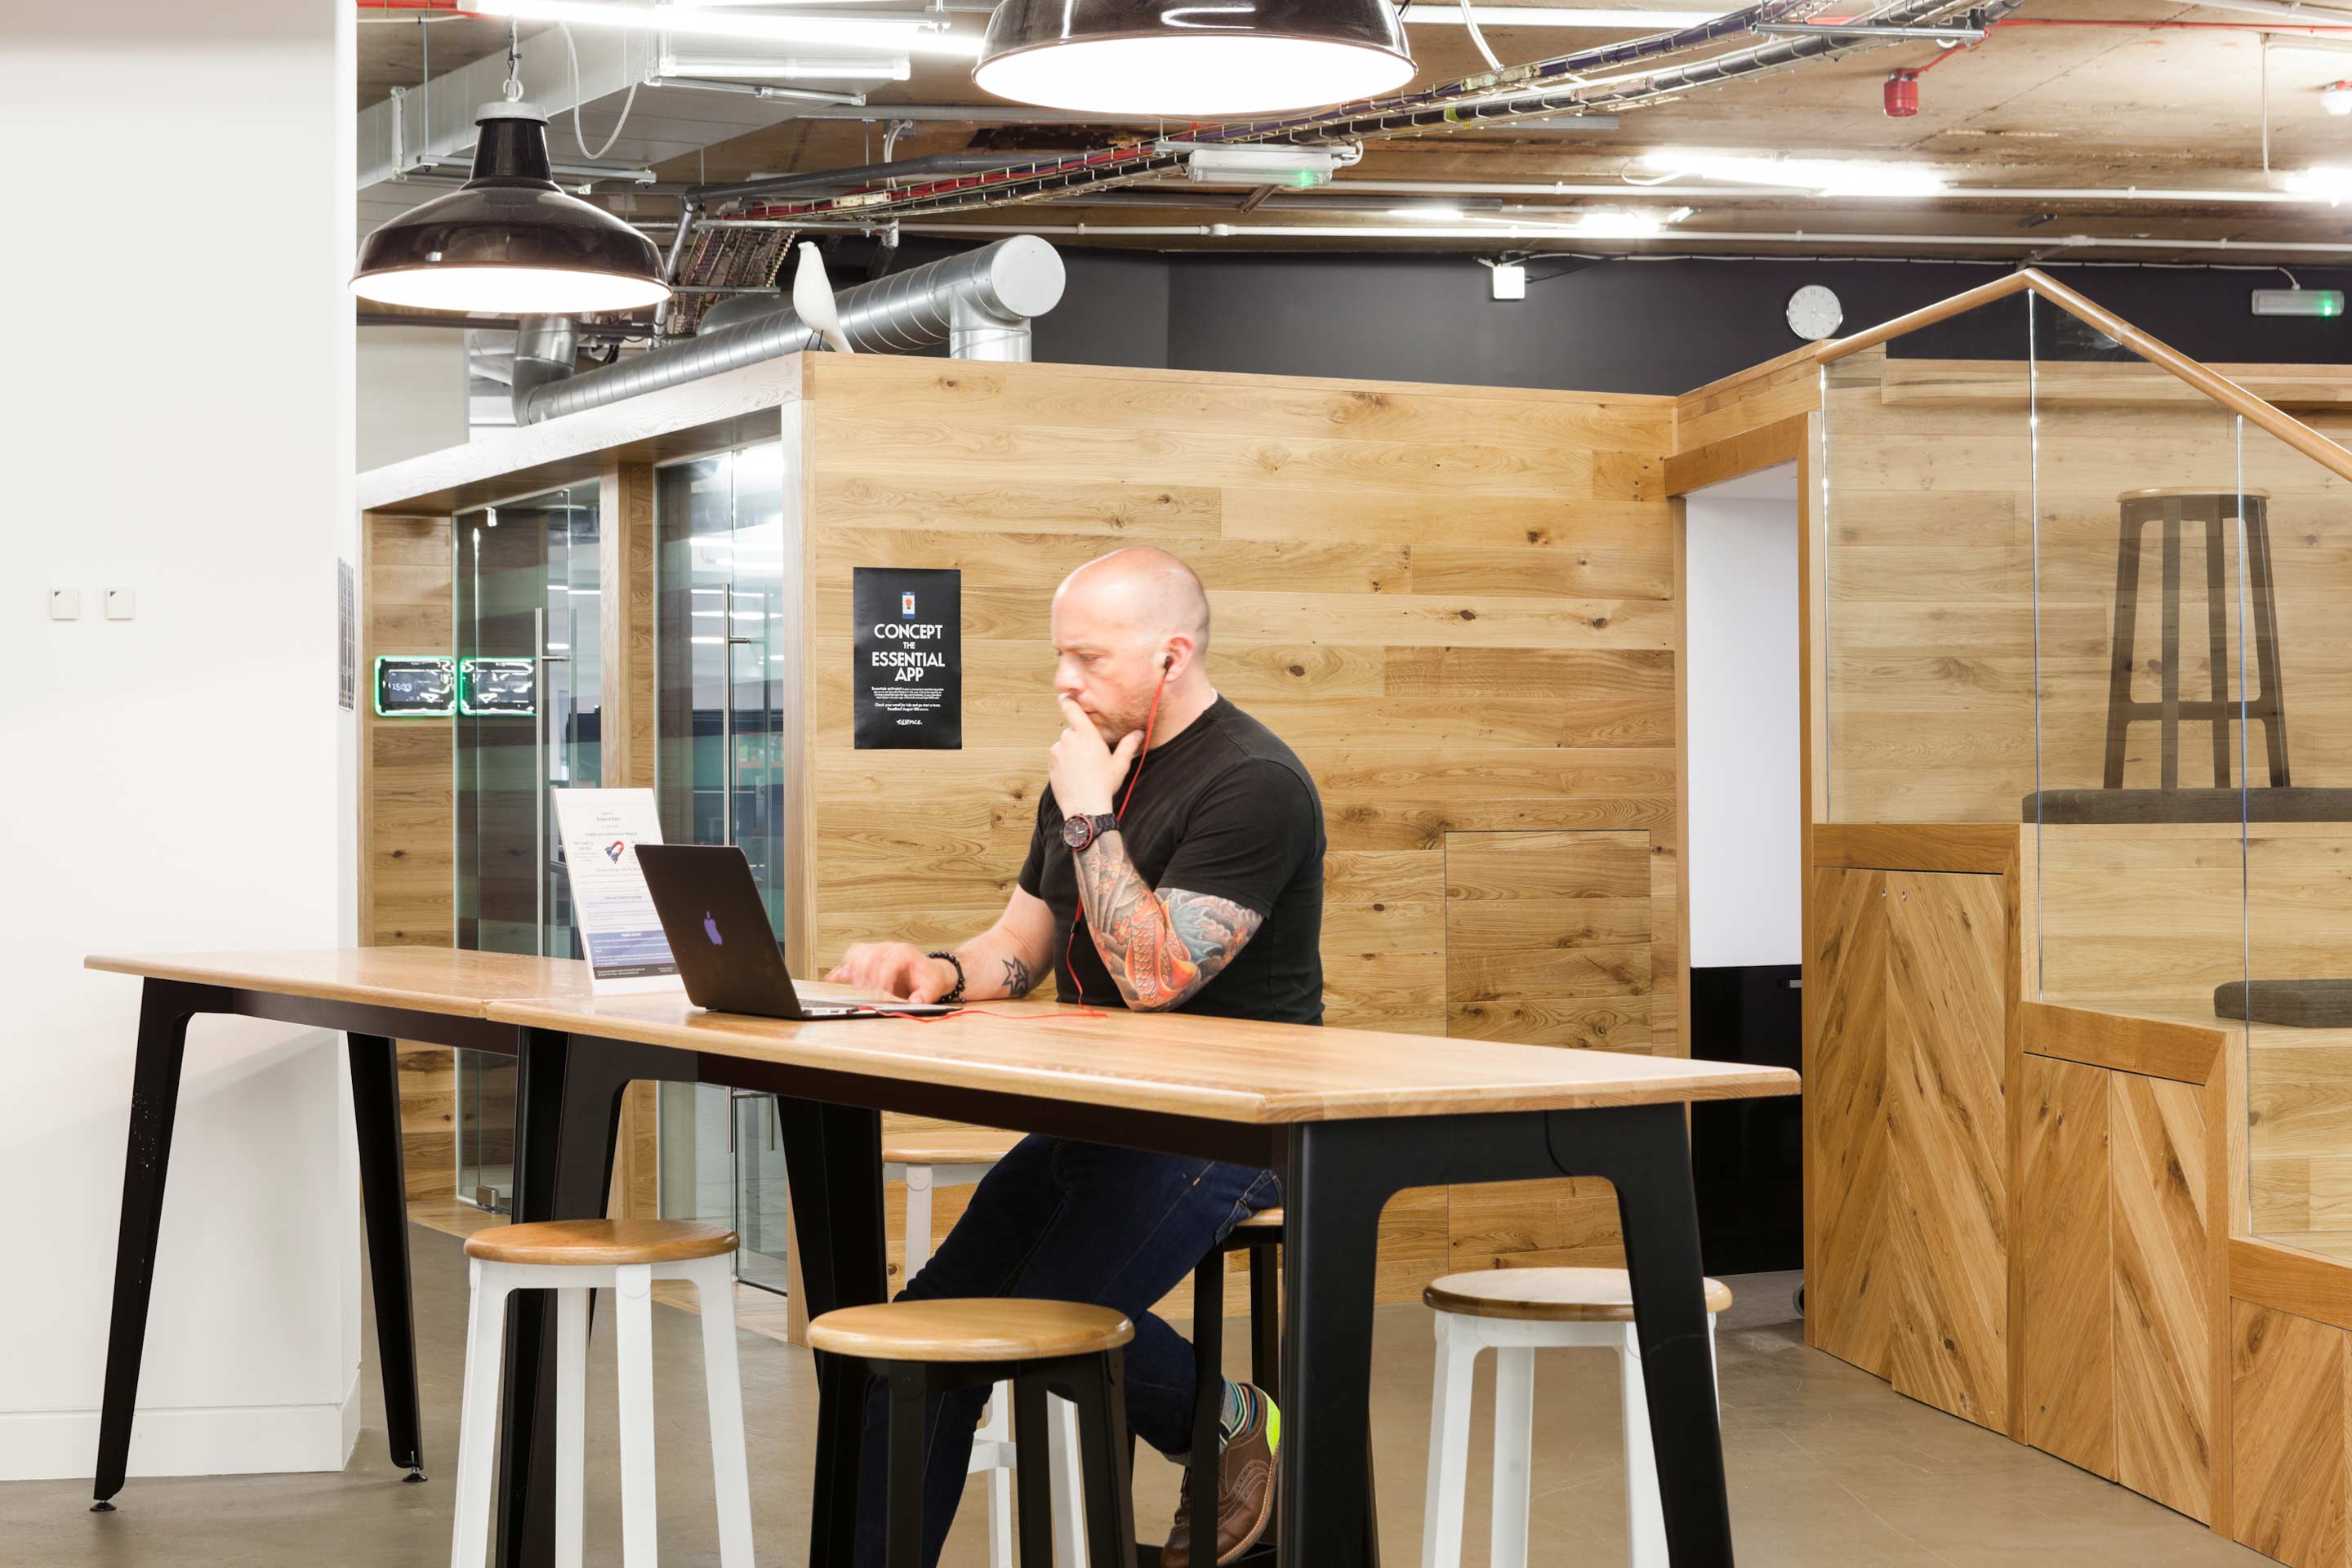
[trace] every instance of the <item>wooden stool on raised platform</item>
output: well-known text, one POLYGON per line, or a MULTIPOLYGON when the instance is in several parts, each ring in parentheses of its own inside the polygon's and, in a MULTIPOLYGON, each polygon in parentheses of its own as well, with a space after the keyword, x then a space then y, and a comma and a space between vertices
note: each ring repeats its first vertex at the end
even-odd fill
POLYGON ((888 1387, 886 1568, 914 1568, 921 1562, 926 1414, 931 1394, 957 1388, 1011 1381, 1016 1411, 1015 1439, 1026 1462, 1018 1465, 1020 1560, 1024 1568, 1048 1568, 1054 1560, 1048 1521, 1049 1465, 1036 1449, 1047 1441, 1046 1395, 1056 1393, 1076 1407, 1083 1465, 1089 1561, 1097 1568, 1135 1568, 1121 1350, 1133 1337, 1132 1324, 1116 1310, 1076 1303, 1009 1298, 901 1301, 835 1310, 809 1323, 808 1343, 819 1352, 861 1359, 888 1387))
MULTIPOLYGON (((1617 1352, 1621 1367, 1632 1565, 1635 1568, 1665 1568, 1668 1558, 1629 1278, 1621 1268, 1498 1268, 1444 1277, 1425 1289, 1423 1301, 1434 1310, 1437 1355, 1433 1386, 1423 1568, 1459 1568, 1464 1521, 1468 1426, 1475 1357, 1488 1346, 1497 1351, 1490 1568, 1525 1568, 1528 1563, 1534 1353, 1539 1348, 1601 1348, 1617 1352)), ((1727 1287, 1709 1279, 1704 1282, 1711 1342, 1716 1317, 1732 1303, 1727 1287)))
POLYGON ((558 1292, 555 1543, 555 1568, 578 1568, 582 1561, 584 1384, 591 1292, 602 1285, 614 1291, 622 1481, 623 1560, 627 1568, 654 1568, 657 1556, 651 1342, 651 1283, 657 1279, 692 1282, 699 1298, 721 1568, 753 1568, 751 1503, 736 1348, 733 1305, 735 1233, 721 1226, 663 1220, 582 1220, 519 1225, 480 1231, 466 1242, 472 1284, 451 1568, 483 1568, 487 1550, 507 1298, 516 1289, 552 1289, 558 1292))
POLYGON ((2155 720, 2159 725, 2159 788, 2172 791, 2179 784, 2179 728, 2183 721, 2210 725, 2213 785, 2224 789, 2231 784, 2231 721, 2263 721, 2269 784, 2280 788, 2290 784, 2275 619, 2275 594, 2267 523, 2267 492, 2155 489, 2126 492, 2118 497, 2120 522, 2104 784, 2111 791, 2124 788, 2128 725, 2155 720), (2194 525, 2203 531, 2210 698, 2184 700, 2180 693, 2181 544, 2184 527, 2194 525), (2160 698, 2152 702, 2132 697, 2143 536, 2151 522, 2161 527, 2160 698), (2227 610, 2233 595, 2224 579, 2225 519, 2242 522, 2248 607, 2258 684, 2236 701, 2230 700, 2227 610))
MULTIPOLYGON (((903 1179, 907 1191, 901 1287, 911 1282, 932 1253, 932 1192, 936 1187, 975 1184, 1021 1140, 1019 1134, 984 1128, 955 1126, 887 1132, 882 1152, 885 1180, 903 1179)), ((968 1473, 988 1475, 988 1533, 991 1568, 1014 1568, 1013 1486, 1016 1453, 1012 1426, 1013 1390, 1002 1382, 992 1392, 986 1417, 974 1437, 968 1473)), ((1083 1518, 1073 1479, 1079 1468, 1076 1414, 1067 1403, 1055 1398, 1051 1404, 1055 1429, 1049 1447, 1055 1540, 1063 1561, 1073 1568, 1084 1568, 1083 1518)))

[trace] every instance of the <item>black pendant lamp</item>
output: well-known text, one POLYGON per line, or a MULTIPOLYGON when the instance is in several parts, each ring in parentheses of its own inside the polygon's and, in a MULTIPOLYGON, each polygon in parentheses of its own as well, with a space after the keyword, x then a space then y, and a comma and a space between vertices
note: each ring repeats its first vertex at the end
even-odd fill
POLYGON ((1391 0, 1001 0, 991 16, 973 80, 984 91, 1019 102, 1139 118, 1215 119, 1356 100, 1391 90, 1411 80, 1415 68, 1391 0))
POLYGON ((544 113, 530 103, 511 100, 487 104, 477 114, 478 134, 471 176, 465 185, 379 226, 362 242, 351 286, 353 293, 371 300, 412 308, 511 315, 618 311, 656 304, 670 297, 659 252, 650 239, 616 216, 562 191, 552 181, 544 113))

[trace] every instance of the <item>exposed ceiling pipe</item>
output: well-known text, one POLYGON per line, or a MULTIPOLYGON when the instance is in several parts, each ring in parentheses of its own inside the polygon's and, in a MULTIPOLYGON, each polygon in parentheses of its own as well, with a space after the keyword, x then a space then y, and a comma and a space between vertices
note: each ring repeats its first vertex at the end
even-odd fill
MULTIPOLYGON (((991 245, 844 290, 836 296, 842 331, 857 352, 900 353, 947 341, 961 358, 1027 359, 1029 320, 1052 309, 1061 297, 1066 274, 1051 244, 1022 233, 991 245)), ((822 345, 818 331, 786 305, 772 312, 610 365, 572 374, 569 322, 560 319, 527 319, 517 342, 513 410, 517 426, 533 424, 822 345)))
MULTIPOLYGON (((1879 39, 1817 37, 1778 39, 1679 66, 1646 68, 1594 79, 1581 72, 1667 58, 1750 33, 1758 23, 1802 15, 1815 0, 1761 0, 1698 26, 1620 42, 1381 100, 1273 121, 1227 125, 1193 133, 1193 141, 1210 143, 1280 142, 1323 144, 1598 109, 1641 107, 1706 86, 1883 46, 1879 39), (1562 85, 1496 96, 1496 89, 1536 79, 1562 85)), ((1078 153, 1015 176, 948 180, 902 192, 865 193, 754 212, 755 216, 815 217, 854 209, 867 221, 978 210, 1070 195, 1156 177, 1179 168, 1185 154, 1131 143, 1078 153)), ((1850 21, 1897 26, 1930 23, 1961 8, 1968 0, 1894 0, 1850 21)), ((2011 10, 2020 0, 1995 0, 1987 14, 2011 10)))
MULTIPOLYGON (((1801 185, 1780 187, 1754 184, 1695 184, 1679 181, 1654 186, 1619 182, 1495 182, 1398 179, 1360 179, 1352 177, 1322 189, 1334 196, 1358 192, 1422 195, 1578 196, 1633 199, 1647 195, 1680 202, 1692 198, 1731 200, 1781 199, 1790 191, 1811 189, 1801 185)), ((1959 200, 2032 200, 2242 204, 2295 205, 2331 205, 2328 195, 2280 191, 2139 187, 2043 187, 1981 186, 1948 188, 1930 195, 1896 198, 1854 197, 1855 201, 1943 202, 1959 200)))
MULTIPOLYGON (((1599 253, 1601 247, 1622 247, 1633 242, 1579 232, 1570 225, 1499 221, 1486 226, 1435 223, 1387 226, 1264 226, 1225 223, 1156 226, 1082 223, 1004 225, 907 222, 905 231, 946 236, 1046 234, 1098 239, 1162 237, 1476 240, 1473 248, 1493 250, 1511 240, 1553 242, 1599 253)), ((1911 247, 1959 246, 2047 252, 2106 249, 2229 251, 2252 258, 2274 253, 2328 255, 2352 263, 2352 243, 2181 238, 1832 232, 1812 230, 1752 231, 1675 229, 1641 237, 1640 245, 1740 243, 1797 244, 1833 247, 1841 245, 1911 247)), ((1647 250, 1630 254, 1679 254, 1647 250)))
POLYGON ((2334 25, 2352 23, 2352 11, 2336 7, 2284 3, 2281 0, 2198 0, 2208 8, 2273 17, 2285 21, 2334 25))
MULTIPOLYGON (((919 123, 942 123, 1031 126, 1068 125, 1089 127, 1154 126, 1159 122, 1149 118, 1124 120, 1098 112, 1041 108, 1015 108, 1001 105, 914 104, 892 103, 859 107, 823 106, 793 110, 793 119, 805 121, 879 122, 902 119, 919 123)), ((1617 128, 1613 117, 1588 116, 1592 131, 1602 132, 1617 128)))
POLYGON ((688 189, 688 199, 701 205, 795 192, 818 192, 829 187, 864 190, 883 180, 997 170, 1057 157, 1061 154, 1006 151, 940 153, 846 168, 797 172, 732 183, 697 185, 688 189))

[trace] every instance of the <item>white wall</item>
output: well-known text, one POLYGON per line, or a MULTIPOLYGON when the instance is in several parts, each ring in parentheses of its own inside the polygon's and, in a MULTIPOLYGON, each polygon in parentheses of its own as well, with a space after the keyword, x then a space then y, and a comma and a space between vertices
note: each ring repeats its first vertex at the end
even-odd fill
MULTIPOLYGON (((114 4, 0 5, 0 142, 21 149, 7 196, 21 221, 0 253, 0 291, 16 302, 0 455, 9 479, 0 570, 0 829, 7 872, 0 909, 0 1194, 5 1194, 8 1289, 0 1291, 0 1477, 88 1477, 93 1469, 140 984, 79 967, 86 952, 336 945, 350 922, 354 723, 336 708, 336 560, 352 540, 350 265, 354 72, 351 6, 311 0, 114 0, 114 4), (79 621, 47 618, 51 586, 82 590, 79 621), (136 618, 106 619, 103 589, 135 589, 136 618), (193 173, 215 153, 243 171, 226 181, 193 173)), ((338 1038, 289 1026, 209 1018, 191 1030, 131 1468, 134 1475, 340 1468, 357 1432, 359 1244, 346 1073, 338 1038)))
POLYGON ((464 331, 430 327, 366 327, 357 332, 356 470, 362 472, 425 453, 467 444, 468 437, 468 374, 464 331))
POLYGON ((1686 500, 1686 574, 1691 963, 1696 967, 1794 964, 1801 962, 1798 602, 1800 535, 1793 464, 1691 494, 1686 500))

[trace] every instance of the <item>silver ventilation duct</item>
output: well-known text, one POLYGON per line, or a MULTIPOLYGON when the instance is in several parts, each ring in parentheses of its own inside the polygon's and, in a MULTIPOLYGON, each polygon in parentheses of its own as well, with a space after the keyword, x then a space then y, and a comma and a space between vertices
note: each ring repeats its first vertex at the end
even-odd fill
MULTIPOLYGON (((1030 320, 1052 309, 1061 298, 1066 273, 1053 246, 1031 235, 1016 235, 975 250, 843 290, 835 296, 842 329, 856 352, 899 353, 947 341, 957 358, 1028 361, 1030 320)), ((526 318, 518 335, 513 408, 516 425, 534 424, 791 353, 823 347, 820 336, 787 304, 772 310, 620 363, 572 374, 574 324, 564 318, 526 318)))

